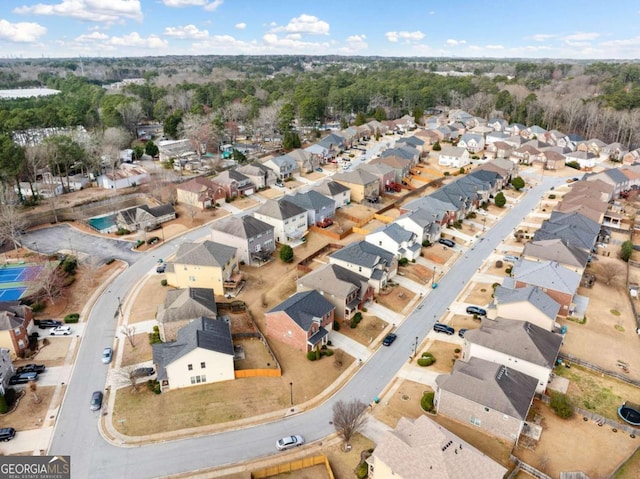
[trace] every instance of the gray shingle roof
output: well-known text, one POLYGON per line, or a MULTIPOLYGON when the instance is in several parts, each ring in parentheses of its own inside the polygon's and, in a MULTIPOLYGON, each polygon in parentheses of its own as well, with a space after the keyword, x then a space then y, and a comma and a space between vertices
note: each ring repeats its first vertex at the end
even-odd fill
POLYGON ((293 195, 285 195, 281 200, 290 202, 306 210, 319 210, 326 208, 335 209, 335 201, 316 191, 312 190, 304 193, 297 193, 293 195))
POLYGON ((561 335, 546 330, 527 321, 512 319, 497 318, 496 320, 483 320, 480 328, 467 331, 464 338, 471 343, 479 345, 531 363, 550 369, 554 367, 563 339, 561 335))
POLYGON ((224 232, 237 237, 247 239, 256 237, 257 235, 266 233, 275 230, 273 226, 250 215, 246 215, 241 217, 231 216, 215 222, 211 225, 211 229, 214 230, 224 232))
POLYGON ((204 288, 187 288, 185 289, 172 289, 168 291, 163 305, 159 309, 157 318, 158 322, 163 323, 186 320, 204 316, 214 318, 217 316, 217 307, 212 289, 204 288))
POLYGON ((355 169, 355 170, 333 175, 334 181, 342 181, 346 183, 349 183, 361 185, 367 185, 378 181, 378 177, 364 170, 360 169, 355 169))
POLYGON ((575 294, 580 283, 581 275, 560 265, 559 263, 547 261, 530 261, 525 259, 521 259, 513 265, 512 276, 515 280, 528 284, 561 292, 572 295, 575 294))
POLYGON ((332 197, 351 190, 348 187, 342 184, 331 180, 323 182, 312 189, 324 195, 332 197))
POLYGON ((289 201, 285 201, 281 198, 278 200, 272 200, 271 198, 257 208, 256 213, 257 213, 273 218, 284 220, 306 213, 305 209, 289 201))
POLYGON ((294 294, 277 306, 271 309, 268 313, 283 311, 304 331, 309 331, 314 320, 323 317, 336 308, 318 292, 314 290, 294 294))
POLYGON ((367 278, 340 266, 335 264, 326 264, 314 270, 313 270, 298 280, 298 283, 306 287, 325 292, 339 298, 346 298, 356 290, 359 290, 358 298, 361 298, 368 288, 368 282, 367 278))
POLYGON ((381 263, 385 264, 388 268, 392 263, 394 258, 394 254, 363 240, 358 242, 352 243, 337 251, 329 256, 337 259, 354 264, 369 268, 372 268, 381 263))
POLYGON ((415 234, 407 230, 400 225, 396 223, 392 222, 382 227, 373 233, 381 231, 383 232, 396 243, 408 242, 415 238, 415 234))
POLYGON ((468 362, 459 361, 455 362, 452 374, 438 376, 436 382, 439 388, 519 420, 525 420, 538 383, 537 379, 505 366, 481 359, 472 357, 468 362))
POLYGON ((548 317, 554 321, 557 316, 562 306, 536 286, 527 285, 521 288, 510 288, 500 285, 495 288, 494 302, 497 304, 502 304, 519 303, 525 301, 530 303, 548 317))
POLYGON ((560 238, 532 241, 525 244, 523 252, 523 255, 556 262, 581 268, 585 268, 589 257, 589 252, 574 245, 568 243, 564 240, 560 238))
POLYGON ((230 259, 234 258, 236 254, 236 248, 222 244, 207 240, 202 243, 185 243, 181 244, 176 254, 173 264, 183 264, 222 267, 226 265, 230 259))

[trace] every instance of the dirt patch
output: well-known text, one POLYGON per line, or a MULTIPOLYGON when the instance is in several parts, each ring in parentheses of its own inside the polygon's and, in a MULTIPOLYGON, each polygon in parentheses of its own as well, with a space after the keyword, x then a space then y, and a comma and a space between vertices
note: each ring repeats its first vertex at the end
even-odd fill
POLYGON ((415 297, 415 293, 399 285, 389 286, 381 290, 377 298, 378 303, 396 312, 401 312, 408 303, 415 297))
POLYGON ((406 266, 399 268, 398 274, 419 284, 427 284, 433 281, 434 271, 422 265, 410 263, 406 266))
POLYGON ((54 406, 50 404, 55 390, 55 386, 45 387, 37 387, 37 396, 40 402, 36 402, 34 395, 27 385, 24 389, 25 393, 19 401, 18 407, 14 411, 0 416, 0 427, 12 427, 19 431, 36 429, 41 427, 46 418, 49 408, 54 406))
POLYGON ((244 198, 240 198, 234 199, 232 203, 231 203, 234 207, 239 209, 242 210, 248 209, 258 205, 259 203, 258 201, 250 197, 246 197, 244 198))
POLYGON ((168 291, 173 288, 161 285, 161 280, 165 278, 165 274, 156 274, 154 273, 145 279, 142 286, 137 292, 132 304, 128 305, 128 323, 131 324, 156 318, 157 309, 159 305, 163 304, 165 300, 168 291))
POLYGON ((124 367, 134 365, 143 362, 148 361, 152 359, 152 347, 149 341, 148 333, 134 334, 133 341, 135 346, 133 347, 128 339, 123 339, 119 341, 118 347, 124 347, 123 352, 121 366, 124 367))
POLYGON ((435 244, 429 247, 422 248, 422 256, 426 259, 435 263, 440 264, 444 264, 456 254, 455 251, 443 245, 435 244))
POLYGON ((33 357, 28 360, 16 362, 15 364, 16 368, 22 364, 26 364, 34 361, 41 362, 45 362, 47 367, 59 366, 64 365, 64 362, 69 350, 72 338, 66 337, 58 337, 54 339, 48 339, 48 344, 45 346, 41 340, 40 343, 40 348, 33 357))
POLYGON ((344 335, 362 344, 367 346, 371 344, 375 341, 388 325, 386 322, 371 314, 367 313, 363 313, 361 322, 354 328, 350 328, 350 322, 342 322, 340 328, 339 332, 344 335))
POLYGON ((455 354, 455 349, 460 347, 458 345, 444 341, 433 340, 426 344, 426 347, 418 351, 418 357, 420 357, 423 352, 428 351, 433 354, 436 360, 428 369, 436 371, 440 373, 449 373, 452 371, 456 353, 455 354))
POLYGON ((483 308, 490 303, 492 299, 492 295, 494 291, 492 287, 488 284, 482 283, 481 284, 475 283, 471 283, 471 287, 467 287, 467 295, 465 298, 465 302, 466 302, 483 307, 483 308))

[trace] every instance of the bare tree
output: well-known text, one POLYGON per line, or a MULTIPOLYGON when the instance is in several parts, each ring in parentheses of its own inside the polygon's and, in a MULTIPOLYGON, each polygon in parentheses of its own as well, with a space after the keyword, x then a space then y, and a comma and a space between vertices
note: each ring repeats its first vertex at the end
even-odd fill
POLYGON ((361 431, 366 424, 367 419, 364 413, 368 405, 357 399, 347 402, 340 400, 333 407, 333 422, 337 435, 342 438, 345 444, 345 449, 350 448, 350 441, 354 434, 361 431))
POLYGON ((34 381, 30 381, 29 384, 29 389, 33 395, 34 401, 37 405, 41 402, 41 398, 38 395, 38 386, 36 382, 34 381))
POLYGON ((39 177, 41 177, 47 165, 47 160, 48 156, 47 151, 48 146, 46 143, 25 148, 25 156, 24 171, 30 186, 32 198, 36 199, 39 193, 37 187, 37 181, 39 177))
POLYGON ((200 208, 194 205, 190 204, 186 204, 186 210, 192 224, 194 223, 195 218, 200 210, 200 208))
POLYGON ((129 342, 132 348, 135 348, 135 333, 136 331, 135 326, 131 325, 123 325, 120 330, 120 332, 129 342))
POLYGON ((14 243, 14 248, 18 249, 19 245, 18 238, 20 232, 26 225, 26 221, 24 216, 20 214, 15 204, 4 204, 0 206, 0 238, 4 240, 10 240, 14 243))
POLYGON ((144 116, 144 112, 139 102, 134 101, 130 102, 122 103, 116 107, 117 110, 120 114, 124 126, 129 133, 135 138, 136 136, 136 127, 144 116))
POLYGON ((199 115, 188 113, 184 115, 181 124, 181 129, 184 136, 190 140, 191 146, 199 155, 206 153, 214 141, 215 140, 210 115, 199 115))
POLYGON ((135 373, 135 366, 127 366, 117 370, 117 375, 121 378, 129 383, 134 391, 138 391, 139 386, 137 382, 137 377, 135 373))
POLYGON ((59 297, 64 288, 64 278, 58 269, 54 267, 47 261, 41 273, 37 284, 39 291, 39 297, 48 299, 54 305, 57 297, 59 297))
POLYGON ((98 256, 90 255, 86 259, 83 263, 83 269, 90 283, 93 287, 95 281, 95 277, 100 269, 102 265, 102 260, 98 256))
POLYGON ((130 135, 125 129, 112 127, 105 130, 100 139, 100 150, 103 156, 107 158, 111 170, 114 171, 120 162, 119 155, 120 150, 127 147, 130 143, 131 139, 130 135))
POLYGON ((607 286, 612 283, 617 282, 618 279, 624 272, 623 268, 619 265, 615 263, 603 263, 599 265, 598 270, 599 275, 607 286))

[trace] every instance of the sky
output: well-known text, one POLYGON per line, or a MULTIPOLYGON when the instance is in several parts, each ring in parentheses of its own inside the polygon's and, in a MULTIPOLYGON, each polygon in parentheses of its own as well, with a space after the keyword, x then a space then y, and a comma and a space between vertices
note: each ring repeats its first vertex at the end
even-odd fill
POLYGON ((260 55, 281 54, 383 56, 390 57, 415 57, 601 59, 640 59, 640 3, 633 0, 538 0, 531 2, 513 2, 494 0, 326 0, 313 2, 302 0, 0 0, 0 58, 53 58, 185 55, 260 55))

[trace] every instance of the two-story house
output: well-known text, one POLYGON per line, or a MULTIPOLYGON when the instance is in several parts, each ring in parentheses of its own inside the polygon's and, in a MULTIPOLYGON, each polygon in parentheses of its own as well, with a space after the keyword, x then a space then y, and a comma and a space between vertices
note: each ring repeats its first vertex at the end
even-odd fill
POLYGON ((263 164, 272 170, 276 175, 279 180, 284 180, 288 178, 293 177, 295 173, 299 173, 299 168, 295 158, 289 155, 282 155, 273 157, 265 161, 263 164))
POLYGON ((401 184, 409 175, 412 164, 410 160, 394 155, 391 155, 374 159, 369 162, 370 165, 385 165, 393 169, 394 173, 393 181, 396 183, 401 184))
POLYGON ((379 196, 380 187, 378 177, 362 169, 355 169, 355 170, 333 175, 333 181, 337 182, 350 189, 350 201, 361 203, 361 202, 370 201, 376 202, 379 196))
POLYGON ((237 248, 207 240, 201 243, 182 243, 179 247, 173 261, 167 263, 166 274, 167 283, 177 288, 211 288, 216 295, 235 294, 243 284, 242 275, 238 267, 237 248))
POLYGON ((153 359, 157 372, 157 378, 163 392, 169 390, 231 380, 235 379, 234 364, 234 351, 229 322, 224 320, 201 317, 192 321, 178 331, 178 337, 176 341, 153 344, 152 349, 153 359))
POLYGON ((533 324, 548 331, 554 331, 557 325, 556 320, 561 308, 560 304, 540 288, 536 286, 527 285, 519 288, 514 288, 500 285, 495 288, 494 297, 487 309, 487 318, 494 319, 498 317, 517 320, 528 321, 533 324))
POLYGON ((332 199, 335 203, 335 208, 341 208, 349 204, 351 191, 347 186, 332 180, 326 180, 313 187, 312 190, 316 191, 328 198, 332 199))
POLYGON ((583 273, 590 259, 590 255, 589 251, 568 243, 564 240, 560 238, 553 238, 553 239, 530 241, 525 244, 522 256, 526 259, 533 261, 545 260, 556 262, 581 274, 583 273))
POLYGON ((23 357, 29 347, 29 335, 33 327, 33 314, 30 307, 22 304, 18 301, 0 302, 0 348, 5 348, 9 350, 12 359, 23 357))
POLYGON ((414 233, 417 237, 417 241, 421 244, 427 242, 431 244, 435 243, 440 237, 442 228, 440 223, 441 217, 436 211, 426 208, 419 208, 414 211, 404 214, 394 221, 405 229, 414 233))
POLYGON ((394 254, 380 247, 363 240, 349 244, 329 256, 329 262, 343 267, 368 278, 369 283, 377 294, 397 272, 398 265, 397 260, 394 254))
POLYGON ((367 235, 364 239, 370 243, 378 246, 394 254, 397 259, 405 258, 410 261, 415 260, 421 255, 421 243, 417 235, 411 231, 404 228, 395 222, 386 225, 367 235))
POLYGON ((301 243, 308 230, 307 210, 295 204, 281 199, 275 200, 270 199, 260 205, 254 213, 254 217, 273 226, 275 241, 282 244, 297 245, 301 243))
POLYGON ((335 215, 335 201, 314 190, 311 190, 304 193, 297 193, 293 195, 286 195, 281 199, 284 201, 290 202, 304 209, 307 213, 308 225, 314 225, 328 218, 333 218, 335 215))
POLYGON ((306 353, 320 348, 328 343, 330 332, 333 328, 335 307, 317 291, 313 290, 295 293, 277 306, 266 312, 264 316, 265 326, 265 336, 274 339, 306 353))
POLYGON ((463 148, 467 149, 468 152, 472 154, 479 154, 484 150, 485 146, 485 140, 483 135, 479 134, 469 133, 464 133, 458 141, 457 146, 463 148))
POLYGON ((236 171, 247 177, 254 186, 259 189, 264 189, 274 184, 278 179, 275 173, 267 165, 257 162, 247 164, 236 167, 236 171))
POLYGON ((460 168, 470 164, 470 156, 468 150, 465 148, 455 146, 445 145, 442 146, 440 151, 432 151, 431 155, 437 157, 438 165, 456 168, 460 168))
POLYGON ((275 242, 275 230, 274 226, 248 214, 240 217, 230 216, 219 221, 214 222, 211 226, 211 239, 218 243, 228 245, 236 248, 238 260, 250 266, 261 266, 270 260, 276 247, 275 242))
POLYGON ((202 209, 210 208, 217 203, 222 202, 226 199, 226 191, 222 186, 209 179, 202 177, 197 177, 176 186, 176 195, 178 203, 193 206, 202 209))
POLYGON ((562 335, 537 326, 527 321, 502 318, 497 318, 493 320, 483 320, 480 328, 470 330, 465 333, 463 349, 461 359, 466 362, 471 358, 479 358, 514 369, 537 379, 536 393, 541 394, 545 392, 558 356, 563 339, 562 335))
POLYGON ((206 288, 187 288, 183 289, 168 289, 164 302, 158 306, 156 317, 158 323, 160 335, 163 342, 176 341, 178 336, 178 331, 195 319, 203 316, 214 319, 217 318, 217 307, 213 290, 206 288))
POLYGON ((386 192, 389 185, 396 182, 396 171, 385 162, 381 161, 370 161, 372 162, 360 164, 358 168, 366 171, 374 175, 378 178, 379 190, 379 194, 381 195, 386 192))
POLYGON ((227 198, 233 198, 238 196, 249 195, 253 194, 255 191, 255 186, 247 176, 235 170, 226 170, 215 176, 215 181, 223 187, 227 194, 227 198))

